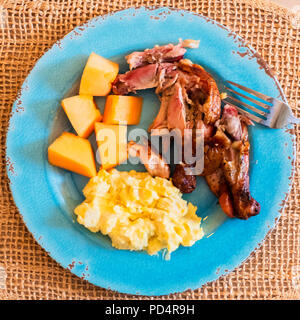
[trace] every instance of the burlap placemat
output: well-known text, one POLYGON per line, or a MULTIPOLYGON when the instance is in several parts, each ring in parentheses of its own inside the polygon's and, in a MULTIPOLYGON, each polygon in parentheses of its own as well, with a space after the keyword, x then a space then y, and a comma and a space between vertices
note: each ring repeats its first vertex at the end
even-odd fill
MULTIPOLYGON (((38 0, 34 1, 18 0, 0 0, 0 55, 1 59, 0 74, 0 137, 1 141, 0 202, 0 299, 131 299, 136 297, 102 289, 76 277, 53 261, 35 241, 25 226, 15 206, 9 189, 5 166, 5 148, 6 132, 12 104, 22 83, 37 60, 55 42, 77 26, 98 15, 135 6, 170 6, 194 11, 209 17, 229 27, 241 36, 256 49, 274 70, 296 115, 300 118, 300 38, 299 19, 287 10, 266 1, 214 0, 149 0, 38 0)), ((163 297, 167 299, 300 299, 300 257, 299 218, 300 162, 296 161, 294 184, 288 202, 276 228, 268 234, 263 245, 252 254, 245 263, 229 274, 196 290, 163 297)), ((297 143, 300 137, 298 126, 297 133, 297 143)), ((300 153, 299 146, 296 154, 300 153)))

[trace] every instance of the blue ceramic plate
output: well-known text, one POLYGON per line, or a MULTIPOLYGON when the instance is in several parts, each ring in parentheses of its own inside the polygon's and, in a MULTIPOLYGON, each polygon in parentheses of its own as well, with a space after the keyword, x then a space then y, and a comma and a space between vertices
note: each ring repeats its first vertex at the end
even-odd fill
MULTIPOLYGON (((282 89, 260 57, 236 35, 226 28, 205 17, 184 11, 175 11, 165 8, 150 10, 142 8, 126 10, 94 19, 85 25, 77 28, 56 44, 40 59, 24 83, 19 97, 13 107, 7 141, 7 153, 8 173, 15 202, 28 228, 38 242, 57 262, 77 275, 96 285, 131 294, 160 295, 183 291, 190 288, 195 289, 240 265, 263 240, 278 218, 289 190, 293 169, 294 138, 288 130, 272 130, 258 125, 250 129, 251 141, 251 192, 261 205, 261 214, 246 221, 226 218, 221 210, 217 200, 211 193, 203 180, 199 178, 197 190, 183 197, 198 206, 198 215, 208 218, 202 223, 206 236, 191 247, 181 247, 173 253, 169 262, 160 256, 150 256, 143 252, 133 252, 114 249, 108 237, 92 233, 77 223, 73 210, 83 199, 81 191, 87 179, 49 165, 47 159, 47 147, 61 132, 72 129, 60 106, 61 99, 75 88, 89 55, 92 51, 120 63, 121 71, 125 71, 127 67, 124 56, 134 50, 142 50, 158 44, 177 43, 178 39, 200 39, 200 49, 189 49, 186 57, 204 66, 216 79, 222 92, 222 81, 228 79, 275 97, 285 100, 282 89)), ((152 90, 139 93, 145 99, 140 127, 147 128, 159 109, 159 101, 152 90)), ((102 111, 104 102, 103 97, 97 101, 102 111)), ((125 170, 129 168, 123 165, 120 169, 125 170)))

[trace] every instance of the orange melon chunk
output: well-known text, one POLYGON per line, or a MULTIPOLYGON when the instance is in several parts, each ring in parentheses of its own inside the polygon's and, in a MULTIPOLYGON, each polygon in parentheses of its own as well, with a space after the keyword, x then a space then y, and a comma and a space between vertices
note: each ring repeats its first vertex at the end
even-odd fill
POLYGON ((80 137, 68 132, 64 132, 61 136, 56 139, 48 148, 48 159, 51 164, 71 171, 88 177, 92 177, 96 175, 96 168, 94 156, 92 148, 90 142, 86 139, 80 137))
POLYGON ((79 92, 80 95, 85 94, 96 96, 106 96, 111 90, 111 84, 115 79, 119 71, 119 66, 118 64, 100 56, 93 52, 92 52, 88 59, 82 75, 79 92))
POLYGON ((93 96, 89 95, 79 95, 71 97, 62 100, 61 104, 74 129, 80 137, 87 138, 91 134, 94 129, 94 125, 96 121, 101 121, 102 117, 100 112, 97 107, 93 99, 93 96))
POLYGON ((96 140, 98 145, 98 153, 100 157, 101 163, 101 168, 106 170, 114 167, 127 160, 128 156, 127 149, 127 127, 125 126, 112 125, 96 122, 95 127, 96 140))
POLYGON ((139 124, 142 110, 142 105, 143 101, 142 97, 129 96, 113 95, 109 95, 106 100, 105 108, 103 116, 103 122, 110 124, 121 124, 134 125, 139 124))

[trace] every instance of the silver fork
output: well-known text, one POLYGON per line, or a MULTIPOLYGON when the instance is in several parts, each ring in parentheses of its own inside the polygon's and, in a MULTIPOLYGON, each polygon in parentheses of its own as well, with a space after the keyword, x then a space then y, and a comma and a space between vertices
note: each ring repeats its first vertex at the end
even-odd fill
POLYGON ((276 99, 231 81, 226 82, 256 97, 265 101, 266 102, 262 102, 240 92, 228 87, 226 83, 225 87, 227 91, 227 98, 222 101, 236 106, 238 110, 241 114, 246 116, 252 120, 265 126, 272 128, 282 128, 291 123, 300 124, 300 119, 294 116, 291 109, 288 104, 276 99), (258 106, 262 107, 265 110, 263 111, 258 108, 239 100, 230 94, 232 94, 244 98, 254 103, 258 106), (256 113, 253 114, 246 110, 240 107, 242 106, 256 113))

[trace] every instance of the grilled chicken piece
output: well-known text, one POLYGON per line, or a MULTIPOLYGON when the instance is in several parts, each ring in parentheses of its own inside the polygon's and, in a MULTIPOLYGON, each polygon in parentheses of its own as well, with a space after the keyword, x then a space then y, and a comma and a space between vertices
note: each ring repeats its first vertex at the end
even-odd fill
POLYGON ((182 193, 191 193, 196 187, 196 177, 193 175, 189 175, 185 170, 189 168, 190 166, 186 164, 182 163, 176 165, 175 170, 172 177, 172 181, 174 185, 178 188, 179 188, 182 193))
POLYGON ((164 91, 161 98, 161 105, 158 113, 152 124, 149 126, 148 131, 150 131, 156 129, 167 129, 168 127, 167 119, 168 111, 168 107, 170 98, 172 94, 173 90, 168 89, 164 91))
POLYGON ((170 167, 165 161, 162 156, 150 147, 149 143, 145 144, 138 144, 134 142, 129 142, 128 145, 128 152, 130 156, 135 157, 139 157, 142 163, 143 163, 147 170, 152 176, 156 176, 168 179, 170 176, 170 167))
MULTIPOLYGON (((189 127, 186 120, 187 106, 186 102, 184 98, 184 89, 176 80, 174 84, 162 91, 161 100, 161 106, 159 111, 156 117, 151 125, 149 126, 148 131, 155 129, 159 129, 166 128, 169 130, 178 129, 184 134, 184 129, 189 127)), ((177 72, 176 79, 178 75, 177 72)))
POLYGON ((158 77, 158 84, 155 91, 157 94, 164 93, 164 91, 173 86, 177 80, 179 75, 179 73, 175 64, 167 63, 162 63, 164 64, 160 64, 160 67, 158 77))
POLYGON ((116 79, 113 84, 112 88, 114 93, 122 95, 127 94, 130 92, 134 92, 137 90, 152 88, 156 87, 158 84, 158 80, 157 76, 158 70, 158 64, 150 64, 140 68, 118 75, 116 79))
MULTIPOLYGON (((220 204, 225 213, 230 217, 234 216, 242 219, 246 219, 259 213, 260 209, 259 203, 250 196, 249 185, 249 150, 250 146, 248 138, 248 132, 247 125, 249 121, 239 115, 235 107, 227 104, 224 108, 222 117, 216 135, 212 138, 211 143, 216 143, 223 146, 221 154, 223 159, 220 163, 220 167, 213 172, 206 167, 206 180, 211 190, 219 199, 220 204), (231 136, 233 141, 228 146, 226 139, 224 139, 225 133, 222 139, 220 139, 222 130, 231 136)), ((211 148, 207 151, 214 156, 214 148, 211 148)), ((219 161, 211 161, 216 164, 219 161)))
POLYGON ((147 49, 141 52, 134 52, 126 56, 126 60, 129 65, 130 70, 140 67, 147 64, 159 63, 164 62, 173 62, 178 61, 183 58, 186 51, 185 47, 190 48, 197 48, 199 45, 199 41, 187 39, 187 40, 180 41, 177 45, 169 44, 162 46, 156 46, 151 49, 147 49))
POLYGON ((209 140, 213 135, 215 129, 213 125, 208 125, 203 123, 202 117, 200 118, 198 113, 198 115, 195 120, 195 128, 198 129, 203 129, 204 131, 204 137, 205 141, 209 140))
POLYGON ((167 90, 163 93, 161 100, 161 105, 158 113, 156 117, 150 126, 149 125, 148 131, 151 132, 151 130, 158 129, 167 129, 168 127, 167 119, 168 109, 169 102, 171 95, 170 96, 167 90))
MULTIPOLYGON (((126 57, 131 71, 117 77, 113 84, 113 93, 118 94, 125 94, 143 89, 156 88, 156 93, 160 96, 161 107, 155 119, 149 129, 163 129, 168 130, 179 129, 181 133, 185 133, 185 129, 203 129, 205 146, 203 175, 212 191, 219 199, 220 204, 225 213, 230 217, 234 216, 243 219, 258 214, 260 210, 259 204, 251 197, 249 189, 249 146, 247 125, 252 124, 249 119, 238 114, 236 108, 230 105, 225 105, 221 120, 221 100, 219 91, 216 83, 212 76, 200 66, 195 64, 188 60, 182 59, 187 47, 197 47, 199 43, 192 40, 185 40, 176 45, 170 44, 163 46, 159 46, 140 52, 134 52, 126 57)), ((138 155, 150 174, 168 178, 170 174, 170 169, 161 156, 150 148, 150 146, 131 143, 129 147, 129 153, 138 155)), ((187 165, 184 161, 175 167, 173 175, 173 183, 184 193, 192 192, 196 186, 196 177, 187 173, 188 169, 194 165, 187 165)), ((194 153, 195 143, 191 134, 192 153, 194 153)))
POLYGON ((188 84, 194 95, 200 93, 204 94, 204 102, 201 107, 201 111, 204 115, 204 124, 213 124, 220 118, 221 108, 221 100, 219 91, 217 85, 215 81, 210 74, 206 71, 200 65, 194 64, 189 60, 185 59, 181 59, 178 64, 178 68, 179 68, 189 75, 189 84, 188 84), (195 75, 192 79, 191 75, 195 75))
POLYGON ((175 90, 170 91, 162 96, 161 112, 158 113, 157 117, 149 129, 157 128, 156 122, 160 125, 162 122, 169 127, 173 127, 171 123, 169 126, 169 118, 172 122, 174 116, 175 118, 178 110, 185 110, 185 125, 183 121, 180 122, 180 129, 189 128, 199 128, 205 125, 205 130, 208 130, 208 135, 212 134, 212 129, 215 122, 219 119, 221 110, 221 103, 220 94, 214 79, 200 66, 192 63, 188 60, 180 60, 177 64, 178 69, 173 71, 172 84, 175 78, 175 90), (173 117, 168 117, 168 115, 173 115, 173 117))
POLYGON ((155 119, 148 129, 148 131, 155 129, 160 129, 167 128, 168 130, 177 129, 181 131, 183 137, 184 131, 186 127, 186 108, 182 92, 182 87, 176 82, 175 85, 163 91, 161 101, 161 106, 159 111, 155 119))
POLYGON ((201 175, 206 176, 211 174, 215 171, 221 166, 223 159, 224 147, 220 145, 205 145, 204 148, 204 169, 201 175))
MULTIPOLYGON (((220 96, 217 86, 212 77, 200 66, 192 64, 185 60, 180 60, 177 65, 180 70, 176 70, 177 74, 177 79, 174 85, 162 94, 161 105, 159 113, 149 129, 166 128, 170 130, 175 129, 180 129, 183 135, 185 129, 203 129, 205 142, 213 135, 215 121, 220 117, 220 107, 221 103, 220 96), (207 96, 209 94, 213 95, 211 97, 207 96)), ((185 168, 184 164, 178 164, 175 168, 173 175, 177 178, 173 180, 174 185, 179 188, 181 192, 192 192, 196 186, 196 177, 185 176, 185 168), (190 187, 186 186, 190 181, 190 187)), ((208 155, 205 156, 205 167, 211 167, 208 172, 213 172, 219 165, 210 160, 208 155)), ((221 131, 216 138, 222 139, 222 134, 224 135, 223 139, 227 138, 227 146, 231 141, 221 131)))
POLYGON ((119 74, 113 83, 112 88, 114 94, 124 95, 139 90, 154 88, 158 87, 162 90, 171 85, 174 80, 171 76, 176 77, 176 73, 172 72, 177 68, 174 64, 168 63, 164 63, 160 64, 157 63, 153 64, 148 64, 127 72, 124 74, 119 74))
POLYGON ((169 100, 167 116, 167 121, 168 129, 170 130, 175 129, 179 129, 182 133, 182 137, 184 134, 184 130, 186 127, 186 111, 185 104, 183 99, 182 88, 178 82, 174 86, 174 91, 169 100))
POLYGON ((232 198, 223 172, 221 168, 219 168, 210 174, 205 176, 206 181, 211 190, 216 196, 219 200, 220 205, 225 214, 230 217, 234 217, 234 211, 233 204, 231 198, 232 198))
POLYGON ((260 206, 258 202, 251 196, 249 188, 249 152, 250 146, 248 138, 248 131, 247 126, 243 121, 241 124, 242 131, 240 148, 231 148, 224 153, 224 157, 223 168, 224 175, 231 189, 233 201, 235 216, 241 219, 248 219, 249 217, 257 215, 260 211, 260 206))

